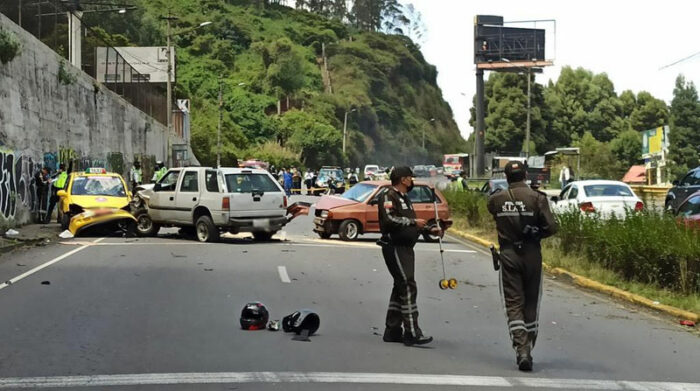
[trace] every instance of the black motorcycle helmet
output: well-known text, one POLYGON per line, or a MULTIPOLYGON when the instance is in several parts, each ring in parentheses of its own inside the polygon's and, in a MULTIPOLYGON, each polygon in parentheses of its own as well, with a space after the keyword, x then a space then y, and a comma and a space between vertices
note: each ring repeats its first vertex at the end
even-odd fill
POLYGON ((308 330, 308 335, 313 335, 318 329, 320 325, 320 318, 316 313, 308 309, 302 309, 284 317, 282 323, 283 330, 286 332, 293 332, 298 335, 304 330, 308 330))
POLYGON ((269 313, 265 305, 260 302, 252 302, 245 305, 241 313, 240 322, 242 330, 258 330, 265 329, 269 319, 269 313))

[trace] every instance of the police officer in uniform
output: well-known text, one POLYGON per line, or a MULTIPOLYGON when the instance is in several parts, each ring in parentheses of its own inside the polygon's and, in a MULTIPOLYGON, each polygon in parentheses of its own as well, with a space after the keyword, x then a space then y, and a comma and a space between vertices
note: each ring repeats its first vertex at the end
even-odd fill
POLYGON ((500 275, 499 282, 507 316, 509 332, 516 354, 516 362, 521 371, 531 371, 533 363, 531 352, 535 344, 538 331, 538 317, 542 288, 542 261, 540 240, 556 233, 558 226, 551 212, 546 194, 532 189, 525 183, 527 167, 525 163, 510 160, 505 169, 509 189, 498 191, 488 198, 488 210, 495 217, 500 248, 500 275))
MULTIPOLYGON (((65 187, 68 177, 68 175, 65 170, 65 164, 61 163, 57 172, 52 180, 50 180, 51 186, 51 194, 44 223, 46 224, 50 223, 53 210, 57 203, 59 199, 57 192, 65 187)), ((60 223, 58 220, 58 215, 57 218, 57 222, 60 223)))
POLYGON ((435 235, 442 235, 442 231, 437 226, 431 227, 426 227, 426 221, 417 218, 411 202, 407 195, 413 187, 413 173, 409 167, 397 167, 389 174, 393 186, 380 197, 378 206, 380 225, 382 237, 377 243, 382 246, 383 257, 394 282, 386 319, 386 327, 383 338, 384 342, 403 342, 406 346, 419 345, 430 343, 434 338, 423 335, 418 323, 418 312, 416 304, 417 287, 414 276, 415 264, 414 247, 419 235, 426 230, 435 235))

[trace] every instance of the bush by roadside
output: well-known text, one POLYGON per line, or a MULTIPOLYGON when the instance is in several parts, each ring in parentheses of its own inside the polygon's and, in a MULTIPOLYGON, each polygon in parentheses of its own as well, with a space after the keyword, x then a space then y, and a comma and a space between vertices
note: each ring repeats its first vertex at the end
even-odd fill
MULTIPOLYGON (((552 266, 562 267, 598 281, 691 311, 700 312, 700 232, 690 230, 678 225, 672 217, 647 211, 642 213, 632 213, 624 219, 605 220, 595 216, 585 216, 577 212, 558 215, 560 230, 556 236, 543 242, 543 252, 546 262, 552 266)), ((496 241, 494 221, 487 209, 487 198, 477 192, 444 191, 448 201, 456 228, 496 241)))

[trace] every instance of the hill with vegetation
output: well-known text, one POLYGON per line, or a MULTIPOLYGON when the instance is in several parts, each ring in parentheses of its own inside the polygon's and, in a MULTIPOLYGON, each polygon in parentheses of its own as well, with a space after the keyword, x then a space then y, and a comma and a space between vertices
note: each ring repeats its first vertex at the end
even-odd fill
POLYGON ((101 31, 105 41, 121 45, 155 46, 164 44, 166 26, 162 18, 169 14, 176 17, 172 29, 175 34, 211 20, 210 25, 176 35, 177 70, 176 97, 191 99, 192 148, 202 164, 214 164, 216 157, 216 137, 219 115, 219 86, 223 90, 222 164, 232 165, 236 159, 261 158, 280 166, 295 164, 316 167, 325 164, 360 166, 367 163, 391 164, 439 162, 442 154, 464 150, 467 142, 461 138, 450 108, 436 83, 437 69, 425 61, 417 44, 403 34, 394 20, 410 25, 395 2, 389 1, 373 13, 363 14, 363 1, 357 0, 351 9, 340 7, 344 2, 333 0, 310 2, 297 1, 295 8, 256 0, 131 0, 137 9, 125 15, 104 15, 92 19, 86 14, 85 21, 101 31), (342 135, 347 112, 347 153, 342 153, 342 135))

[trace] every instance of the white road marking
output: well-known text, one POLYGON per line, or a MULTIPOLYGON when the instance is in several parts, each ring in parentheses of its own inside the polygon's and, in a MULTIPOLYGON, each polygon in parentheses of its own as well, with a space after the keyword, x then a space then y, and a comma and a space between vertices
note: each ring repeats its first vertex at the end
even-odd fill
POLYGON ((99 238, 89 244, 85 244, 78 248, 72 250, 45 263, 36 267, 5 282, 0 285, 0 290, 5 288, 37 272, 62 260, 80 251, 81 251, 95 243, 98 243, 106 238, 99 238))
POLYGON ((288 275, 287 270, 285 266, 278 266, 278 272, 280 279, 283 283, 291 283, 291 281, 288 275))
POLYGON ((135 245, 139 246, 148 245, 171 246, 176 245, 184 245, 188 246, 199 245, 205 245, 205 243, 197 242, 133 242, 110 242, 106 243, 84 242, 59 242, 59 244, 66 245, 94 246, 118 246, 135 245))
POLYGON ((369 373, 317 372, 230 372, 208 373, 172 373, 66 376, 14 378, 0 378, 0 389, 15 388, 44 388, 159 385, 208 384, 264 383, 336 383, 359 384, 391 384, 445 386, 499 387, 519 389, 528 388, 581 389, 590 390, 613 390, 700 391, 700 383, 660 382, 572 379, 558 379, 515 377, 412 374, 369 373))

